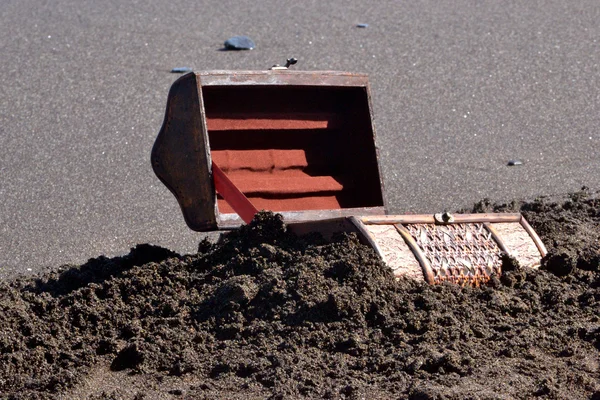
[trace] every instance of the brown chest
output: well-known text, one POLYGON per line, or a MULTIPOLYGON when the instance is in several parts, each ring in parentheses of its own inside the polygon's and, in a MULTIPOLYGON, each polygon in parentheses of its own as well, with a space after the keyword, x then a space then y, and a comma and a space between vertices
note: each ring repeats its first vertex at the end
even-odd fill
POLYGON ((211 162, 215 163, 256 207, 283 213, 287 221, 304 221, 348 215, 385 214, 384 193, 379 166, 367 76, 358 74, 327 72, 303 72, 276 70, 255 72, 223 72, 190 73, 177 80, 170 89, 165 120, 152 152, 152 164, 157 175, 176 196, 188 225, 192 230, 203 231, 239 225, 241 221, 229 205, 215 190, 211 173, 211 162))
POLYGON ((299 234, 318 231, 327 236, 337 231, 355 232, 362 242, 371 246, 398 276, 408 276, 432 283, 449 282, 478 285, 502 273, 502 254, 510 254, 524 267, 537 267, 546 252, 544 245, 520 214, 410 215, 387 215, 367 75, 333 72, 302 72, 285 70, 263 71, 219 71, 187 74, 174 83, 169 93, 165 118, 152 151, 152 166, 157 175, 176 197, 188 226, 195 231, 210 231, 239 226, 243 219, 248 222, 257 210, 266 209, 282 214, 290 230, 299 234))

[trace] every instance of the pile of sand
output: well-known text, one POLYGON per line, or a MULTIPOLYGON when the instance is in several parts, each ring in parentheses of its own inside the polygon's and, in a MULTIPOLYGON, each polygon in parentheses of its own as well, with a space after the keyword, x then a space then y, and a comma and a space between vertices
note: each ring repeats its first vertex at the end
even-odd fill
POLYGON ((600 200, 598 194, 584 191, 558 201, 547 199, 506 205, 476 204, 475 211, 522 211, 550 250, 540 271, 513 269, 483 288, 464 288, 451 285, 432 286, 409 280, 396 281, 387 267, 352 235, 340 235, 328 244, 316 235, 299 238, 287 232, 279 216, 261 212, 251 224, 230 234, 217 243, 201 242, 198 254, 182 256, 152 245, 138 245, 125 257, 92 259, 82 266, 66 266, 42 277, 0 282, 0 397, 12 399, 80 398, 100 399, 231 398, 393 398, 429 399, 566 398, 575 399, 600 398, 599 364, 600 360, 600 200))

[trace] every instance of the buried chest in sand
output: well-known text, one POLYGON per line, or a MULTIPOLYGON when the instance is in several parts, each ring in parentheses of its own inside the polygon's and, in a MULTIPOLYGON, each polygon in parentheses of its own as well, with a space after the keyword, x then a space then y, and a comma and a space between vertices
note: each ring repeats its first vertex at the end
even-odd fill
POLYGON ((509 257, 525 267, 536 268, 547 250, 521 214, 476 214, 388 215, 373 119, 367 75, 341 72, 307 72, 276 69, 267 71, 217 71, 186 74, 173 84, 169 93, 165 118, 152 151, 152 166, 157 175, 176 197, 189 228, 203 232, 233 229, 252 219, 257 210, 263 209, 281 213, 290 231, 299 234, 319 232, 326 238, 337 232, 354 232, 362 242, 372 247, 398 277, 405 276, 435 284, 447 281, 458 284, 480 285, 502 273, 502 259, 509 257))

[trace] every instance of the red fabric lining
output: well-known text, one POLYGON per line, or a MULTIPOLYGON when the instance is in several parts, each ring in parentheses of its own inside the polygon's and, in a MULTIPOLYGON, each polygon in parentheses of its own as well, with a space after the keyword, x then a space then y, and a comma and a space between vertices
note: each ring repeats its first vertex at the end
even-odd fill
POLYGON ((340 192, 345 188, 336 179, 330 176, 321 176, 313 177, 305 175, 302 177, 274 177, 267 174, 252 174, 257 176, 228 174, 229 179, 237 186, 239 190, 247 196, 259 194, 288 195, 298 195, 311 193, 330 192, 340 192))
POLYGON ((319 119, 294 119, 293 115, 288 119, 248 118, 250 117, 240 118, 207 118, 207 129, 210 131, 237 130, 283 130, 316 129, 324 129, 328 128, 329 122, 329 118, 319 119))
MULTIPOLYGON (((368 100, 363 87, 292 86, 250 85, 246 86, 211 86, 202 88, 212 159, 257 208, 278 211, 322 210, 352 207, 371 207, 383 205, 368 100)), ((219 212, 230 213, 232 209, 218 197, 219 212)))

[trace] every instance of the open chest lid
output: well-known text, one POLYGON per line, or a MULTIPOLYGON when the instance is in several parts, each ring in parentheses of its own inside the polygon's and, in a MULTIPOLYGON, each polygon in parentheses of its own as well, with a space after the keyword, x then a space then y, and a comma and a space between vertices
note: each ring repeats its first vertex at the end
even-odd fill
POLYGON ((385 215, 386 205, 373 124, 368 79, 364 74, 333 72, 310 72, 283 70, 264 71, 218 71, 186 74, 174 82, 169 92, 165 119, 152 150, 152 165, 155 173, 177 198, 188 226, 195 231, 208 231, 240 225, 241 219, 215 190, 212 169, 213 161, 258 209, 266 209, 281 213, 288 223, 354 215, 385 215))

